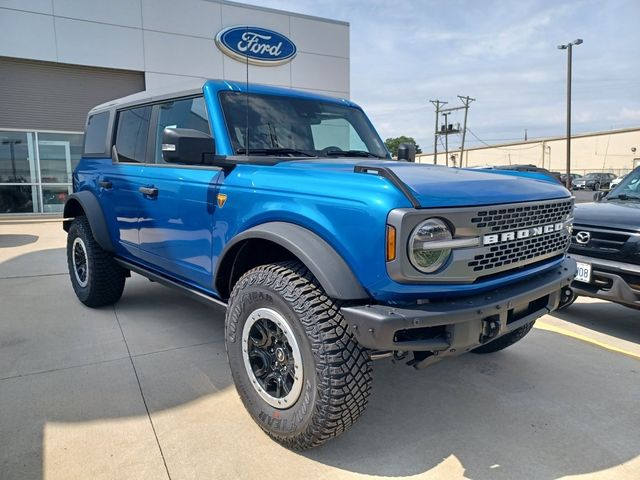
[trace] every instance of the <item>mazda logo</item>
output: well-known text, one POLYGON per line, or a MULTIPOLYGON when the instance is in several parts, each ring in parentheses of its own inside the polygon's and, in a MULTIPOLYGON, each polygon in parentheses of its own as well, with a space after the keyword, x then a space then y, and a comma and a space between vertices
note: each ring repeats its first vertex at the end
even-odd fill
POLYGON ((576 234, 576 239, 577 243, 582 244, 587 244, 590 240, 590 233, 585 231, 581 231, 576 234))

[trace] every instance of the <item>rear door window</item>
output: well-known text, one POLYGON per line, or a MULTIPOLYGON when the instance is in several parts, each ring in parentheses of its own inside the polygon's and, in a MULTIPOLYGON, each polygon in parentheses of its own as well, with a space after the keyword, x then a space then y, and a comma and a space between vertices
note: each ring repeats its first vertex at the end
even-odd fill
POLYGON ((147 145, 152 106, 144 106, 121 111, 118 113, 118 117, 116 139, 116 147, 118 155, 118 161, 128 163, 143 163, 146 161, 147 145))
POLYGON ((107 134, 110 112, 106 111, 98 114, 91 115, 88 120, 85 134, 84 151, 84 156, 99 155, 108 155, 107 134))

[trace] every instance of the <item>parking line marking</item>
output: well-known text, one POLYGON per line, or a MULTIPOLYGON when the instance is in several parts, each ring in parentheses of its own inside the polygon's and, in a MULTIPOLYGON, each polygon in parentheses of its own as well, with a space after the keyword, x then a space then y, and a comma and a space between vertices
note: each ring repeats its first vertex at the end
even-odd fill
POLYGON ((534 326, 535 328, 556 333, 577 339, 614 352, 619 353, 640 360, 640 354, 636 353, 617 347, 608 344, 588 337, 584 335, 559 327, 544 322, 538 321, 534 326))

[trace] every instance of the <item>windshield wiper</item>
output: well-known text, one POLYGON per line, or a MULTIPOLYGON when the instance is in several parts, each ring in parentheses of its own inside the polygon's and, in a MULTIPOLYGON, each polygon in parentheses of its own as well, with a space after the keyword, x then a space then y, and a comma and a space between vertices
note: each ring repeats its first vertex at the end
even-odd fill
POLYGON ((236 154, 243 154, 268 155, 287 155, 311 157, 315 157, 315 155, 299 150, 287 148, 250 148, 247 153, 247 149, 243 148, 236 149, 236 154))
POLYGON ((618 200, 616 199, 623 200, 640 200, 640 196, 632 195, 622 193, 615 196, 609 197, 606 199, 611 200, 618 200))
POLYGON ((350 150, 346 151, 340 150, 331 150, 324 153, 324 155, 329 156, 334 156, 357 157, 370 157, 382 159, 385 158, 374 154, 370 152, 361 150, 350 150))

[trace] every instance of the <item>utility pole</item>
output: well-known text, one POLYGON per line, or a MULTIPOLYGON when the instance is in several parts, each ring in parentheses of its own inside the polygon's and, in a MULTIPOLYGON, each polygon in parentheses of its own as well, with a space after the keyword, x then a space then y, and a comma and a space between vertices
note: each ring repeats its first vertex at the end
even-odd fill
POLYGON ((467 122, 469 106, 472 101, 475 101, 475 99, 468 96, 464 96, 457 95, 464 105, 465 112, 464 117, 464 124, 462 132, 462 138, 460 152, 460 161, 459 163, 461 168, 463 167, 464 153, 465 137, 466 139, 467 122))
POLYGON ((570 173, 571 167, 571 95, 572 73, 572 47, 582 44, 583 40, 579 38, 564 45, 559 45, 557 49, 567 50, 567 102, 566 149, 566 186, 569 190, 571 186, 571 177, 570 173))
POLYGON ((445 120, 444 125, 445 123, 445 141, 446 161, 446 165, 448 168, 449 164, 448 145, 448 137, 449 129, 448 120, 449 112, 446 112, 442 114, 445 120))
POLYGON ((527 141, 528 139, 528 131, 529 130, 525 129, 524 137, 524 141, 527 141))
POLYGON ((437 154, 438 146, 437 148, 438 136, 438 125, 439 121, 440 107, 448 103, 435 99, 437 100, 429 100, 435 107, 435 119, 434 142, 434 156, 433 161, 434 165, 437 164, 437 154))

